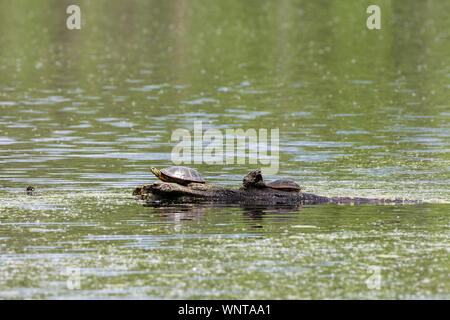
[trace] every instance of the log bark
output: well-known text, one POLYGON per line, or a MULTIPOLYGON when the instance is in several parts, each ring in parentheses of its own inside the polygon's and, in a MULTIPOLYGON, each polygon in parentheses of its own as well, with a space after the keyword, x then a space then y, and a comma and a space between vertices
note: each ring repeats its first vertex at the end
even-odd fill
POLYGON ((217 186, 193 183, 183 186, 175 183, 159 182, 135 188, 134 194, 139 199, 149 201, 165 201, 189 203, 202 202, 225 203, 271 205, 281 204, 290 205, 305 203, 324 203, 329 202, 327 197, 323 197, 297 192, 292 192, 278 191, 270 188, 260 189, 233 189, 217 186))

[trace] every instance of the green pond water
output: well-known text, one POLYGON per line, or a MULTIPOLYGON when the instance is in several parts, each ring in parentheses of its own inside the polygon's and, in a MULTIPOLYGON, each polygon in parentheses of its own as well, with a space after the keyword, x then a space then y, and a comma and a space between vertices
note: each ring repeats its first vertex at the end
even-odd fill
MULTIPOLYGON (((189 299, 450 299, 450 40, 450 1, 380 1, 382 30, 367 30, 367 8, 371 1, 124 1, 78 1, 82 14, 82 30, 67 30, 66 23, 68 1, 0 1, 0 299, 106 299, 110 298, 189 299), (324 195, 420 199, 426 203, 418 205, 328 205, 296 207, 260 207, 195 205, 144 206, 130 195, 135 186, 156 181, 148 167, 172 166, 173 131, 184 128, 193 133, 194 121, 201 121, 204 129, 216 129, 225 135, 226 129, 279 129, 279 170, 265 179, 280 177, 296 180, 306 192, 324 195), (26 196, 25 187, 35 186, 35 196, 26 196)), ((208 183, 237 188, 248 171, 264 165, 247 162, 243 163, 213 164, 190 164, 201 172, 208 183)))

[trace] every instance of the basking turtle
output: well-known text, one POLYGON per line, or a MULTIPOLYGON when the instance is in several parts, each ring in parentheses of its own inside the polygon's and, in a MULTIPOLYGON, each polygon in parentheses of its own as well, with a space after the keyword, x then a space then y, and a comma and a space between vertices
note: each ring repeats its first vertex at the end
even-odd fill
POLYGON ((171 166, 173 167, 165 168, 160 170, 151 166, 151 172, 157 177, 161 180, 165 182, 170 182, 177 183, 182 185, 186 185, 193 182, 196 183, 205 183, 205 181, 201 175, 199 174, 197 170, 190 168, 182 166, 171 166))
POLYGON ((301 191, 301 187, 298 184, 291 180, 285 179, 276 179, 278 180, 273 180, 267 183, 265 183, 265 186, 274 189, 285 191, 301 191))

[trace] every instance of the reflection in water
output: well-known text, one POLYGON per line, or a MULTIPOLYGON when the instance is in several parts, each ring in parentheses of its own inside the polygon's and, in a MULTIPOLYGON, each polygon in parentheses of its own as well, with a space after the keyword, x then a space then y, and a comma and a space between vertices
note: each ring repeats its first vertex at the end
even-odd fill
POLYGON ((208 213, 208 210, 212 208, 209 206, 205 206, 197 204, 188 204, 172 206, 162 203, 164 204, 145 204, 144 206, 148 207, 152 207, 154 213, 166 218, 170 218, 175 221, 190 220, 197 221, 201 221, 203 216, 208 213))
POLYGON ((212 211, 230 210, 234 210, 238 212, 242 212, 243 215, 255 220, 261 220, 265 215, 290 214, 299 213, 303 205, 285 205, 263 206, 236 205, 216 204, 203 204, 199 203, 191 204, 184 204, 170 205, 166 203, 155 203, 145 203, 143 207, 148 207, 153 208, 153 213, 159 214, 160 216, 173 218, 175 221, 188 220, 200 221, 205 217, 202 217, 212 211))

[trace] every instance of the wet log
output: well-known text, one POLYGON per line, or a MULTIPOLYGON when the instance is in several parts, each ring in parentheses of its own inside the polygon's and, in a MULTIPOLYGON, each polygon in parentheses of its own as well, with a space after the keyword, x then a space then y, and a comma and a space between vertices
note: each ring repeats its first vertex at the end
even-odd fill
POLYGON ((284 191, 269 188, 265 186, 260 170, 253 170, 243 178, 243 185, 238 189, 228 188, 206 184, 192 183, 185 186, 174 183, 158 181, 154 183, 138 187, 133 192, 137 199, 144 200, 147 202, 169 202, 192 203, 222 203, 252 205, 285 205, 318 204, 334 203, 343 204, 358 204, 371 203, 375 204, 394 203, 405 203, 405 200, 376 199, 352 197, 326 197, 299 191, 284 191))

